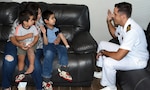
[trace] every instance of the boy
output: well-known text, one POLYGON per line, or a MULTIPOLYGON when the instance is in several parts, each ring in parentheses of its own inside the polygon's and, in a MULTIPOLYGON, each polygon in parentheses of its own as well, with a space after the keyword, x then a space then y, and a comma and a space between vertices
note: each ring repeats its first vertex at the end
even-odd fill
POLYGON ((18 68, 19 72, 17 76, 16 77, 15 83, 16 82, 20 82, 24 77, 25 79, 25 74, 29 74, 33 72, 34 68, 34 62, 35 56, 34 52, 36 48, 36 47, 35 43, 36 44, 38 40, 38 32, 35 26, 34 25, 36 19, 34 15, 31 11, 25 10, 21 12, 20 13, 19 18, 18 18, 20 25, 19 24, 16 28, 15 35, 16 40, 17 40, 21 43, 25 45, 26 49, 27 50, 24 50, 18 47, 17 49, 18 49, 17 55, 18 53, 18 68), (30 65, 29 63, 29 67, 25 73, 24 70, 24 62, 26 54, 27 53, 28 58, 30 65))
POLYGON ((68 61, 67 48, 71 47, 69 46, 67 41, 63 34, 62 34, 58 28, 54 27, 56 21, 54 13, 50 11, 47 10, 43 12, 42 15, 43 20, 46 25, 46 31, 44 28, 42 31, 43 35, 44 49, 44 54, 43 71, 42 75, 43 79, 43 87, 47 90, 53 90, 51 85, 52 83, 50 81, 52 70, 52 63, 56 54, 58 54, 58 56, 60 67, 58 70, 59 74, 59 76, 63 78, 68 81, 72 81, 72 78, 70 74, 66 71, 68 63, 68 61), (56 44, 54 42, 57 37, 61 39, 63 41, 64 45, 56 44), (65 45, 66 47, 63 46, 65 45))

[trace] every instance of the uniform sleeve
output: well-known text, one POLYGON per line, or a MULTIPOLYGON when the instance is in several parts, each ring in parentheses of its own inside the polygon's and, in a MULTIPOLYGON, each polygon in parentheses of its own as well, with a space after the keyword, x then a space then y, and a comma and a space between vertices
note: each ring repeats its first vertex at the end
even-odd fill
POLYGON ((131 49, 132 51, 132 48, 135 44, 138 39, 138 35, 137 32, 133 31, 135 30, 131 30, 127 32, 125 38, 124 36, 123 41, 121 45, 120 44, 120 48, 125 49, 130 51, 131 49))

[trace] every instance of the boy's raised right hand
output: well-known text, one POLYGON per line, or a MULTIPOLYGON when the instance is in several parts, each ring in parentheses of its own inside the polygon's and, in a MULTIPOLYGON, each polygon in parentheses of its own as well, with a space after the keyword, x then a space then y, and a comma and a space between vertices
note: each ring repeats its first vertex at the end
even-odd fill
POLYGON ((44 26, 40 26, 40 29, 43 34, 46 34, 46 30, 44 26))

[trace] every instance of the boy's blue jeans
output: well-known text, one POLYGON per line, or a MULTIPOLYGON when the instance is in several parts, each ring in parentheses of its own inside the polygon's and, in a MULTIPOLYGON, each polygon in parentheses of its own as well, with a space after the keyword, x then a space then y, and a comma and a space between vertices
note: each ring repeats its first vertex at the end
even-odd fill
POLYGON ((52 43, 47 44, 49 45, 44 45, 44 50, 43 48, 44 54, 44 58, 42 72, 42 76, 45 78, 51 78, 53 61, 56 55, 58 55, 59 64, 62 66, 67 66, 68 65, 68 61, 67 48, 63 45, 56 45, 52 43))
MULTIPOLYGON (((17 65, 18 59, 17 54, 17 50, 16 46, 11 43, 12 42, 7 42, 7 44, 5 46, 4 56, 3 59, 2 74, 2 88, 5 88, 3 89, 10 87, 11 87, 11 85, 13 74, 17 65), (13 57, 12 58, 8 60, 9 59, 5 57, 9 55, 13 57)), ((42 90, 42 83, 41 70, 41 66, 40 57, 42 56, 43 52, 43 50, 41 49, 37 49, 35 55, 35 65, 33 73, 31 74, 33 79, 35 83, 36 89, 38 90, 42 90)), ((27 59, 26 60, 27 65, 29 65, 29 63, 27 59)))

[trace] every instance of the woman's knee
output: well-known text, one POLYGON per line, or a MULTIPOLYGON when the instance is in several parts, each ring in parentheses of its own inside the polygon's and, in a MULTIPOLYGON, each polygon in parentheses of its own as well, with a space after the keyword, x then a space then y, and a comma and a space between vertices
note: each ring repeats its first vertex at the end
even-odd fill
POLYGON ((107 41, 100 41, 99 45, 107 45, 105 44, 109 42, 107 41))
POLYGON ((10 61, 8 62, 14 61, 14 57, 11 55, 6 55, 5 58, 5 60, 10 61))

